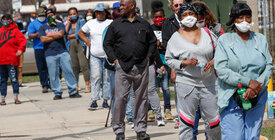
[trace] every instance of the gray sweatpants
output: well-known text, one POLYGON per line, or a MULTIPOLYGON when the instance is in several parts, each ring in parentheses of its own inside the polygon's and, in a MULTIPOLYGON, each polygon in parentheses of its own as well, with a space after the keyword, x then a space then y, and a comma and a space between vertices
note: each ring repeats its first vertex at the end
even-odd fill
POLYGON ((133 88, 135 96, 135 105, 133 109, 134 111, 134 129, 137 133, 139 132, 146 131, 147 129, 147 122, 148 100, 148 65, 143 72, 139 71, 135 65, 130 72, 126 73, 122 70, 121 65, 120 67, 119 63, 114 67, 116 67, 115 82, 116 83, 115 90, 115 97, 114 112, 112 122, 112 126, 115 134, 122 133, 126 132, 125 131, 125 124, 124 120, 125 116, 127 99, 131 88, 133 83, 133 88))
POLYGON ((221 140, 221 132, 219 122, 219 116, 217 103, 216 86, 204 87, 197 87, 180 83, 176 83, 178 106, 180 120, 179 133, 179 139, 182 140, 193 140, 193 131, 194 121, 196 116, 196 112, 198 105, 200 105, 201 113, 202 117, 204 120, 206 124, 206 131, 209 139, 212 140, 221 140))

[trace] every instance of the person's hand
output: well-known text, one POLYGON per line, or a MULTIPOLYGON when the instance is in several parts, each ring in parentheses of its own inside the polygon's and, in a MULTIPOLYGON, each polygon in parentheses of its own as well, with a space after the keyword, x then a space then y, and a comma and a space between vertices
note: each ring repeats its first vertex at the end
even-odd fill
POLYGON ((67 21, 68 26, 70 23, 71 25, 70 17, 72 16, 68 16, 67 21))
POLYGON ((176 77, 176 73, 174 69, 171 69, 171 82, 175 84, 176 77))
POLYGON ((211 69, 214 65, 214 59, 210 60, 212 61, 207 62, 204 66, 203 71, 206 72, 206 71, 210 72, 211 69), (209 70, 209 71, 208 71, 208 70, 209 70))
POLYGON ((160 67, 161 73, 161 75, 165 75, 166 71, 164 66, 162 66, 160 67))
POLYGON ((250 80, 249 85, 249 87, 247 87, 253 89, 256 93, 257 95, 262 89, 261 83, 262 85, 262 83, 255 80, 250 80))
POLYGON ((89 47, 91 47, 91 42, 86 42, 86 45, 89 47))
POLYGON ((18 50, 16 54, 18 56, 22 55, 22 51, 20 50, 18 50))
POLYGON ((253 89, 249 88, 248 89, 247 87, 246 92, 243 96, 244 100, 244 103, 247 99, 251 99, 254 98, 257 94, 253 89))
POLYGON ((115 66, 116 64, 117 66, 118 60, 117 58, 114 62, 115 66))
POLYGON ((188 60, 183 60, 181 63, 182 66, 187 65, 196 65, 198 63, 198 59, 196 58, 192 58, 188 60))

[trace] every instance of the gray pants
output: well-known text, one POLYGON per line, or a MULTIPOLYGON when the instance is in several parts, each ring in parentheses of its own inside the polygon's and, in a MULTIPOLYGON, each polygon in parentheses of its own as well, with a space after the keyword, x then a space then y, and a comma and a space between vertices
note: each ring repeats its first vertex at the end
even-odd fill
POLYGON ((205 121, 206 125, 206 131, 209 139, 212 140, 220 140, 221 138, 221 132, 219 124, 219 116, 217 103, 216 86, 204 87, 197 87, 180 83, 176 83, 178 106, 180 120, 179 133, 179 139, 182 140, 193 140, 193 129, 196 112, 198 105, 200 105, 200 106, 202 117, 205 121))
POLYGON ((131 88, 133 83, 133 88, 135 96, 135 105, 133 109, 134 111, 134 129, 137 133, 139 132, 146 131, 147 129, 147 122, 148 100, 148 76, 148 66, 146 67, 144 71, 140 72, 135 65, 130 72, 126 73, 122 70, 121 65, 120 67, 119 63, 114 67, 116 67, 115 82, 116 83, 115 90, 115 97, 114 112, 112 122, 112 126, 115 134, 122 133, 126 132, 125 131, 125 125, 124 121, 126 109, 127 99, 131 88))
MULTIPOLYGON (((157 95, 156 80, 155 76, 156 74, 154 69, 154 65, 150 65, 149 68, 149 75, 148 92, 148 99, 151 106, 153 110, 156 114, 157 119, 162 119, 161 109, 160 100, 158 94, 157 95)), ((135 100, 135 96, 133 90, 133 88, 131 88, 130 93, 130 99, 132 106, 132 108, 135 108, 135 103, 134 105, 135 100)))

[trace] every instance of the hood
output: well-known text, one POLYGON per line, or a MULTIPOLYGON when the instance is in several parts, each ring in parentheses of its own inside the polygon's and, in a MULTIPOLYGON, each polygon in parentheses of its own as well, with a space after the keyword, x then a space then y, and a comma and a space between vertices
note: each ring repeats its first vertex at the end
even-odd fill
POLYGON ((12 22, 9 26, 10 27, 5 28, 3 25, 1 29, 4 30, 10 30, 16 28, 17 28, 17 27, 16 23, 12 22))

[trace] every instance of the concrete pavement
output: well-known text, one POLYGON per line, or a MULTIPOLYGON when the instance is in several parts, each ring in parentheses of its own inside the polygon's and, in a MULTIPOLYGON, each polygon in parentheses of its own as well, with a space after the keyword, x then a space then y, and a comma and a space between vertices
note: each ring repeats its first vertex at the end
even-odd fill
MULTIPOLYGON (((73 99, 68 98, 67 88, 63 79, 62 81, 63 95, 63 99, 57 101, 52 99, 54 95, 52 92, 42 94, 39 82, 27 84, 29 88, 20 89, 21 94, 20 94, 19 98, 23 103, 20 105, 15 105, 13 100, 12 89, 10 85, 8 88, 8 95, 6 100, 7 104, 6 106, 0 106, 0 140, 27 140, 31 139, 38 140, 83 140, 114 140, 115 136, 110 125, 110 120, 107 128, 104 127, 108 110, 102 108, 95 111, 89 111, 88 108, 90 104, 91 95, 84 92, 84 81, 81 76, 80 86, 82 89, 81 94, 83 98, 73 99)), ((157 127, 156 122, 152 123, 148 123, 148 133, 151 137, 152 140, 174 140, 178 139, 177 134, 177 129, 174 129, 175 121, 166 121, 166 126, 162 127, 157 127)), ((131 129, 131 125, 126 125, 126 139, 129 140, 136 139, 136 133, 131 129)), ((203 122, 200 122, 198 139, 203 140, 205 139, 204 135, 203 122)), ((175 117, 176 113, 175 108, 172 108, 172 113, 175 117)), ((101 108, 102 100, 97 103, 101 108)), ((172 105, 174 106, 174 101, 172 101, 172 105)), ((161 102, 162 106, 163 109, 163 102, 161 102)))

